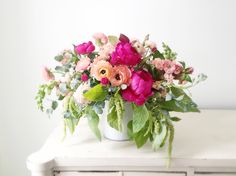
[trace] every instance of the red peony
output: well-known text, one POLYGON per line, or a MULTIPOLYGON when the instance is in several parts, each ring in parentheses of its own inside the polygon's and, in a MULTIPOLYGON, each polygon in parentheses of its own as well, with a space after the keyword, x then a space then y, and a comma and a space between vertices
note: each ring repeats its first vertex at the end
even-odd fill
POLYGON ((135 104, 140 106, 143 105, 148 98, 148 97, 152 95, 152 90, 153 80, 151 74, 146 71, 142 70, 140 71, 134 71, 132 74, 130 86, 126 89, 122 91, 122 96, 126 101, 130 102, 134 102, 135 104))
POLYGON ((137 64, 141 61, 141 56, 132 45, 128 40, 124 40, 120 42, 116 45, 115 51, 114 51, 111 56, 110 63, 114 65, 122 65, 133 66, 137 64))

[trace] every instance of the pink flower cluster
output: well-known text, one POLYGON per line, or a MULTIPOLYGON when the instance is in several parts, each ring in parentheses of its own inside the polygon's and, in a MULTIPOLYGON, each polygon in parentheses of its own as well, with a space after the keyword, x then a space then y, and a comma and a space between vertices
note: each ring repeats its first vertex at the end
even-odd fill
POLYGON ((164 78, 168 81, 166 82, 172 83, 175 76, 180 74, 182 72, 183 68, 183 66, 179 63, 178 62, 167 59, 161 60, 163 59, 158 58, 154 60, 153 59, 152 63, 156 68, 159 71, 164 71, 164 78))

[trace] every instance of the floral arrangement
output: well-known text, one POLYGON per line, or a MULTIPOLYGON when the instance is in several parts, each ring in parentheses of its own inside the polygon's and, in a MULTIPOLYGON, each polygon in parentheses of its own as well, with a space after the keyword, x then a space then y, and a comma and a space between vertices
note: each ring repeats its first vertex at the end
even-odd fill
POLYGON ((195 85, 206 78, 205 74, 200 74, 196 78, 192 78, 193 68, 186 66, 185 62, 176 60, 177 54, 170 49, 170 47, 163 43, 163 50, 159 49, 154 42, 150 41, 147 35, 142 43, 137 39, 130 39, 126 36, 122 34, 118 37, 114 36, 107 36, 102 33, 98 33, 93 36, 95 40, 96 46, 90 41, 74 46, 73 50, 65 50, 54 58, 59 64, 53 69, 43 67, 43 76, 47 83, 40 85, 36 98, 37 104, 40 109, 50 114, 58 107, 58 102, 61 101, 64 108, 63 113, 65 128, 70 130, 73 133, 81 118, 87 118, 89 126, 100 141, 101 139, 101 134, 98 127, 99 121, 99 116, 103 111, 105 101, 109 101, 107 120, 110 126, 121 132, 123 128, 121 124, 125 107, 125 103, 132 103, 133 115, 132 119, 128 124, 128 134, 135 143, 138 148, 142 147, 149 139, 152 143, 153 149, 156 150, 164 146, 168 140, 168 146, 169 156, 171 156, 172 144, 174 137, 174 127, 173 122, 181 120, 179 117, 172 117, 170 111, 181 112, 200 112, 197 106, 192 100, 185 90, 195 85))

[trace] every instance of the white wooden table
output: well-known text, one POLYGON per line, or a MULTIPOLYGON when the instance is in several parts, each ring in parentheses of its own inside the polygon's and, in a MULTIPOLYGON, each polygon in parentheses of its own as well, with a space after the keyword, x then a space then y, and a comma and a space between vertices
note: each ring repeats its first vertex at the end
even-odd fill
POLYGON ((63 133, 63 126, 59 125, 49 137, 41 149, 37 152, 29 156, 27 160, 27 166, 33 176, 124 176, 210 176, 236 176, 236 110, 202 110, 201 113, 178 114, 183 119, 174 126, 176 130, 173 148, 173 157, 170 169, 166 167, 167 153, 165 148, 153 153, 151 146, 148 142, 143 148, 137 149, 132 141, 119 142, 104 139, 100 143, 94 136, 87 125, 83 122, 79 125, 74 135, 69 135, 62 143, 63 133))

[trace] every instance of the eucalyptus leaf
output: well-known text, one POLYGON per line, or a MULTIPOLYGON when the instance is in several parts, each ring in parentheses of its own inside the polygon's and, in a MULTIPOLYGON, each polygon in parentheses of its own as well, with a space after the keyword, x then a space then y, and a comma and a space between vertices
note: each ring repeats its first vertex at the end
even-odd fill
POLYGON ((58 106, 58 105, 57 101, 52 101, 51 107, 54 111, 58 106))
POLYGON ((54 57, 55 60, 59 62, 63 60, 65 58, 61 55, 58 55, 54 57))

